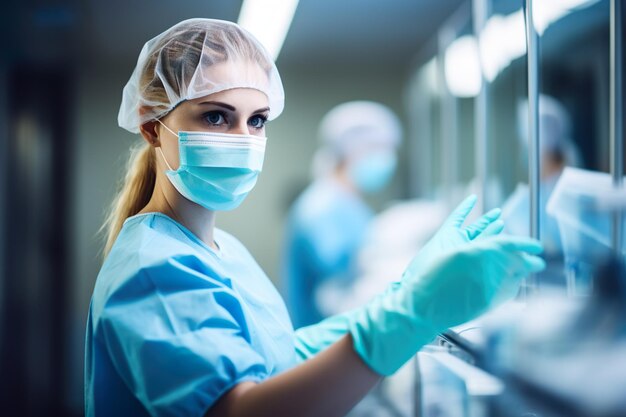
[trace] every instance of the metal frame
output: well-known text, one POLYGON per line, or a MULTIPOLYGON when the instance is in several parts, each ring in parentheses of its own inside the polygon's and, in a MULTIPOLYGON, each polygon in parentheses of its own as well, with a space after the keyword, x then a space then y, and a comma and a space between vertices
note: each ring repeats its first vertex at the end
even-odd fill
MULTIPOLYGON (((484 73, 481 68, 481 87, 479 95, 475 99, 474 118, 475 124, 475 170, 480 189, 477 204, 477 211, 480 213, 491 207, 488 197, 487 191, 488 161, 488 109, 489 83, 485 78, 484 73)), ((473 29, 475 38, 479 41, 483 30, 485 26, 490 13, 489 0, 473 0, 472 5, 473 29)))
MULTIPOLYGON (((9 110, 8 97, 8 71, 6 65, 0 64, 0 178, 7 178, 8 140, 9 135, 8 131, 9 119, 8 114, 9 110)), ((6 274, 5 261, 7 240, 6 237, 6 208, 8 196, 6 182, 4 180, 0 182, 0 236, 2 236, 2 240, 0 240, 0 335, 3 334, 3 324, 2 311, 4 311, 4 295, 7 278, 6 274)))
MULTIPOLYGON (((614 186, 619 187, 623 186, 624 167, 623 162, 623 153, 624 149, 623 138, 623 104, 622 63, 623 15, 623 9, 622 0, 611 0, 610 5, 610 145, 611 173, 614 186)), ((622 229, 622 211, 618 211, 613 215, 612 224, 612 247, 616 253, 620 254, 623 242, 622 229)))
MULTIPOLYGON (((539 152, 540 146, 539 139, 539 93, 540 89, 539 64, 539 37, 534 25, 533 16, 533 0, 523 0, 526 30, 527 52, 527 63, 529 119, 529 170, 530 214, 530 236, 540 240, 540 179, 541 173, 539 152)), ((529 276, 522 287, 521 297, 527 299, 529 289, 536 288, 536 276, 529 276)))
POLYGON ((530 236, 539 239, 540 237, 540 217, 539 196, 540 188, 539 129, 539 38, 534 26, 533 17, 533 0, 524 0, 524 8, 526 29, 527 51, 528 91, 529 119, 529 172, 530 194, 530 236))

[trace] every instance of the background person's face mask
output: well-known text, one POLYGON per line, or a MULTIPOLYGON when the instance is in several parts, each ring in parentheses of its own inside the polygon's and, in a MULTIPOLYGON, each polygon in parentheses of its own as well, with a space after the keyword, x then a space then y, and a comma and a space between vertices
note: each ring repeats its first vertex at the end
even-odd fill
POLYGON ((373 152, 363 156, 352 163, 349 169, 349 173, 357 188, 362 191, 367 193, 371 193, 379 191, 385 187, 390 181, 396 169, 397 160, 394 151, 381 151, 377 152, 373 152))
POLYGON ((258 176, 262 169, 266 142, 266 138, 252 135, 227 134, 196 131, 191 132, 181 131, 177 134, 159 121, 164 127, 178 138, 180 164, 178 170, 173 170, 167 161, 160 147, 158 149, 168 168, 166 174, 169 180, 182 196, 210 210, 231 210, 239 206, 256 183, 258 176))

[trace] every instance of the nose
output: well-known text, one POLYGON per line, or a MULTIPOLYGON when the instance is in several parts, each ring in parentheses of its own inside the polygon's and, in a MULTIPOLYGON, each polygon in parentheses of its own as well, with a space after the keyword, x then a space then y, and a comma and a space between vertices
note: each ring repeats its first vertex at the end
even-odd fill
POLYGON ((247 120, 241 120, 237 123, 232 125, 231 133, 236 134, 250 135, 249 127, 247 123, 247 120))

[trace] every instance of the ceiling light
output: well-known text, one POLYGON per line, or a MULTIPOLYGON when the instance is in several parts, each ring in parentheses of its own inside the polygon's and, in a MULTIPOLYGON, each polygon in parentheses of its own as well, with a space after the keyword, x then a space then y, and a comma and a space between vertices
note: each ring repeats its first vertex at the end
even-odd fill
POLYGON ((278 57, 295 12, 299 0, 244 0, 241 9, 238 21, 238 24, 253 34, 263 45, 274 59, 278 57))
POLYGON ((461 97, 473 97, 479 94, 481 87, 481 73, 478 49, 478 45, 474 36, 466 35, 457 39, 449 45, 445 52, 444 61, 444 73, 447 87, 454 96, 461 97))

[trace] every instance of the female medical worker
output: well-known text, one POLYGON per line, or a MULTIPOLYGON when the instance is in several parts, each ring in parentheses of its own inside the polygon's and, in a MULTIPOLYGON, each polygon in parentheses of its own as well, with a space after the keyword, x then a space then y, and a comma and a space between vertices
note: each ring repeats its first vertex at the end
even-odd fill
POLYGON ((95 285, 87 323, 85 385, 86 416, 343 416, 382 376, 392 374, 438 332, 473 318, 515 291, 522 276, 543 268, 539 243, 532 239, 495 236, 503 227, 494 211, 467 228, 461 225, 476 199, 466 200, 394 284, 364 307, 294 333, 281 297, 244 247, 233 237, 214 227, 216 211, 235 209, 253 187, 262 166, 265 146, 265 120, 277 117, 283 107, 283 89, 273 61, 253 37, 233 23, 194 18, 178 24, 146 43, 124 92, 119 117, 119 126, 142 135, 146 145, 133 155, 125 184, 108 219, 107 255, 95 285))

